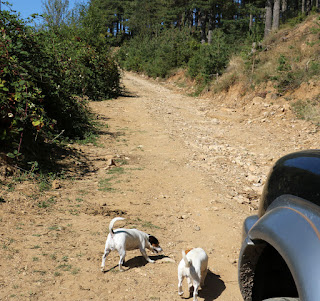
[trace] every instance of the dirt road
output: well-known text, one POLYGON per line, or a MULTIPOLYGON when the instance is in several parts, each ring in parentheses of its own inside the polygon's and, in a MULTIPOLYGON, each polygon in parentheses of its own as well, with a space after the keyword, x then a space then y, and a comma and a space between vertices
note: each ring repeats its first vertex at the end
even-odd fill
POLYGON ((181 249, 200 246, 206 250, 209 256, 209 273, 206 280, 206 286, 200 291, 199 300, 237 301, 241 299, 237 282, 237 260, 241 241, 241 226, 245 217, 257 212, 259 198, 268 172, 275 160, 286 153, 308 148, 316 148, 319 135, 310 123, 295 120, 285 101, 252 96, 250 101, 244 102, 231 93, 226 98, 204 99, 188 97, 169 86, 145 79, 133 74, 125 74, 123 81, 129 96, 90 104, 100 125, 100 137, 97 144, 70 146, 73 151, 72 156, 61 157, 60 164, 65 164, 70 170, 66 179, 54 179, 48 188, 17 179, 13 182, 2 176, 0 212, 0 237, 1 241, 0 276, 0 300, 181 300, 177 293, 177 266, 181 258, 181 249), (116 216, 122 216, 127 219, 115 226, 136 227, 157 237, 164 251, 160 256, 150 255, 157 263, 147 265, 139 251, 128 251, 126 272, 119 272, 116 266, 120 257, 115 251, 107 257, 105 274, 100 271, 101 258, 110 220, 116 216))

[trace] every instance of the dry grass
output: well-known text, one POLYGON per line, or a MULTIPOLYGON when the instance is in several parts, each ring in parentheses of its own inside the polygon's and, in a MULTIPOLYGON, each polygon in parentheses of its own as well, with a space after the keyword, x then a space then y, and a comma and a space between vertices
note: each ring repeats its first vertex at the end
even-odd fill
POLYGON ((317 125, 320 125, 320 105, 319 101, 320 99, 320 95, 317 95, 319 96, 311 100, 299 100, 293 103, 292 107, 296 115, 301 119, 303 119, 311 122, 317 125))
POLYGON ((247 82, 247 79, 245 75, 246 69, 245 65, 245 61, 241 57, 237 56, 233 56, 230 61, 227 68, 226 72, 220 77, 212 83, 212 90, 216 93, 229 90, 230 87, 237 83, 242 82, 247 82))
POLYGON ((303 82, 307 82, 314 77, 319 76, 320 68, 320 43, 319 39, 320 33, 320 19, 319 14, 308 17, 306 21, 290 29, 286 28, 270 34, 263 42, 262 49, 253 54, 248 55, 246 61, 238 56, 234 56, 230 61, 225 73, 217 80, 212 84, 216 92, 227 90, 233 85, 240 82, 245 83, 251 83, 254 85, 260 84, 271 80, 278 86, 280 94, 281 92, 296 88, 303 82))

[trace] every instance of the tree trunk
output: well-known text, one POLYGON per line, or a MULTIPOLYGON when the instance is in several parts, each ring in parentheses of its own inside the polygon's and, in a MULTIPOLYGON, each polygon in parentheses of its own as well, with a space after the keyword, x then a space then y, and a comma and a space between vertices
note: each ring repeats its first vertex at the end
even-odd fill
POLYGON ((206 30, 207 16, 207 12, 203 11, 202 11, 200 15, 201 32, 201 42, 203 45, 206 41, 206 30))
POLYGON ((192 12, 188 9, 186 11, 185 9, 185 14, 184 25, 190 28, 191 29, 193 25, 193 16, 192 12))
POLYGON ((277 30, 279 29, 280 13, 280 0, 274 0, 273 15, 272 30, 277 30))
POLYGON ((196 10, 194 14, 194 24, 196 28, 198 27, 199 23, 199 13, 197 9, 196 10))
POLYGON ((272 24, 272 5, 271 0, 267 0, 266 2, 265 13, 265 24, 264 37, 269 36, 267 35, 271 32, 272 24))
POLYGON ((197 21, 198 19, 197 26, 197 27, 201 27, 202 22, 201 18, 202 14, 200 10, 198 10, 198 14, 197 21))
POLYGON ((208 34, 207 38, 208 40, 208 44, 212 44, 213 36, 213 30, 214 28, 213 25, 214 27, 213 23, 212 16, 210 13, 209 17, 208 30, 208 34))
POLYGON ((207 36, 208 40, 208 44, 212 44, 213 36, 213 31, 214 30, 210 29, 208 31, 208 38, 207 36))
POLYGON ((249 25, 249 29, 250 31, 253 25, 253 17, 252 13, 250 13, 250 18, 249 25))
POLYGON ((287 10, 287 6, 288 8, 287 4, 287 0, 282 0, 282 5, 281 9, 282 17, 282 21, 285 21, 286 20, 287 10))
POLYGON ((312 4, 311 5, 311 0, 306 0, 306 14, 308 15, 310 13, 312 4))
POLYGON ((305 13, 305 0, 302 0, 302 13, 305 13))
POLYGON ((212 44, 213 38, 213 31, 215 28, 215 10, 213 9, 212 8, 208 16, 208 35, 207 40, 208 38, 208 44, 212 44))

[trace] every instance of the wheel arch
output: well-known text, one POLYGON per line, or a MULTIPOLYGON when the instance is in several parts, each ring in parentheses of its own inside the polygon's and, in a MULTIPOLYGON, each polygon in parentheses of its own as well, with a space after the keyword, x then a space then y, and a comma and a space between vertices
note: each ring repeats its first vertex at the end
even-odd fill
MULTIPOLYGON (((282 259, 292 278, 295 288, 287 288, 289 292, 289 297, 300 297, 301 300, 308 301, 316 300, 320 294, 320 260, 318 260, 320 252, 320 235, 316 224, 319 220, 319 216, 308 215, 308 210, 301 208, 307 202, 307 209, 315 209, 319 210, 317 206, 301 199, 293 196, 284 195, 278 198, 267 211, 252 227, 249 231, 244 243, 240 254, 239 269, 239 280, 241 292, 245 300, 262 300, 261 296, 268 297, 281 297, 280 289, 285 289, 278 283, 279 292, 267 292, 267 288, 260 288, 262 291, 259 298, 259 292, 256 291, 256 278, 259 271, 259 262, 263 262, 268 268, 268 261, 271 265, 273 260, 280 260, 282 259), (270 254, 275 254, 273 259, 269 259, 270 254)), ((288 274, 288 286, 291 281, 288 274)), ((267 276, 263 275, 265 281, 267 276)))

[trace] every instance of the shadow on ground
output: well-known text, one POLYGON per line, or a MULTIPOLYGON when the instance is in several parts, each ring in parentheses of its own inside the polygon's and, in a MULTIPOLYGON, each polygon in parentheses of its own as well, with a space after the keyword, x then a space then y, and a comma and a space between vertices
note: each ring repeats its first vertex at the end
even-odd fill
MULTIPOLYGON (((143 256, 137 256, 133 258, 132 258, 125 262, 124 266, 130 268, 130 269, 133 268, 141 267, 146 265, 149 264, 143 256)), ((162 255, 158 255, 156 256, 150 256, 150 259, 156 261, 164 258, 168 256, 162 255)))
MULTIPOLYGON (((199 289, 198 294, 198 296, 202 298, 206 301, 212 301, 218 298, 226 288, 224 283, 221 279, 219 275, 215 274, 209 270, 208 271, 205 281, 205 285, 204 288, 199 289)), ((181 299, 192 299, 193 297, 193 292, 191 292, 189 296, 190 297, 185 297, 181 299)))
MULTIPOLYGON (((130 259, 123 264, 123 266, 125 269, 125 271, 130 269, 137 268, 144 266, 148 264, 152 264, 153 263, 148 263, 143 256, 137 256, 135 257, 130 259)), ((149 256, 149 258, 155 261, 160 260, 169 256, 162 255, 158 255, 156 256, 149 256)), ((113 270, 118 270, 118 265, 115 265, 115 266, 103 272, 106 273, 113 270)))

